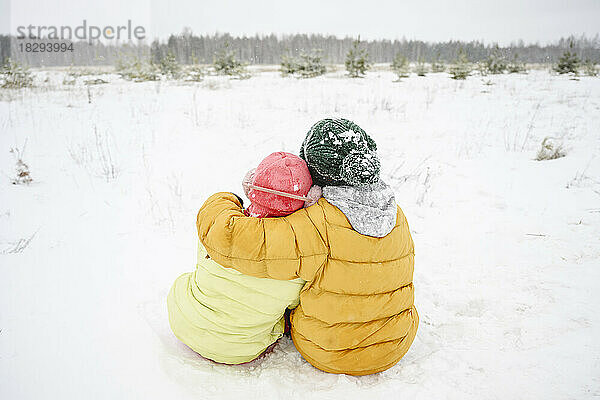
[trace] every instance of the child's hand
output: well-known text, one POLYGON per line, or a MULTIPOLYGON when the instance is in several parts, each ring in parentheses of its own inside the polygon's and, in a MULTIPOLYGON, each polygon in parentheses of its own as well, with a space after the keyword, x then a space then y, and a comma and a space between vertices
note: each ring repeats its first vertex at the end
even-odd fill
POLYGON ((254 176, 256 168, 252 168, 254 169, 249 170, 244 177, 242 182, 242 186, 246 197, 250 199, 249 194, 249 190, 251 189, 247 186, 252 184, 254 180, 254 176))
POLYGON ((322 196, 322 189, 321 187, 317 185, 313 185, 310 189, 306 196, 309 200, 305 201, 304 208, 308 207, 316 203, 322 196))

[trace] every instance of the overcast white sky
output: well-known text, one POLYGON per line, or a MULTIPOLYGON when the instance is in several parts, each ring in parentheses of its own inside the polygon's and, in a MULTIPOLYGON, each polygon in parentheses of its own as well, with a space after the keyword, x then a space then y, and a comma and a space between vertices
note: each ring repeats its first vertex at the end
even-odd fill
POLYGON ((80 0, 57 0, 45 2, 40 0, 0 0, 0 32, 15 34, 18 25, 80 25, 84 18, 91 24, 100 26, 125 24, 129 18, 137 25, 145 25, 150 37, 166 37, 171 33, 177 33, 187 26, 195 33, 229 32, 233 34, 278 33, 327 33, 342 36, 359 34, 365 39, 386 38, 392 39, 404 37, 431 41, 483 39, 486 43, 496 41, 504 45, 522 38, 526 42, 546 43, 571 34, 593 36, 600 32, 600 0, 494 0, 414 0, 410 1, 328 0, 281 1, 269 0, 194 1, 172 0, 105 0, 86 3, 80 0))

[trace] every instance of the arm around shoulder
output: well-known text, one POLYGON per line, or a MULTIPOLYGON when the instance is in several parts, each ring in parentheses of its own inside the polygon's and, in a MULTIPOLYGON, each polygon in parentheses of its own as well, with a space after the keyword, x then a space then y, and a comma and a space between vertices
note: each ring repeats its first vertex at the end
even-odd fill
POLYGON ((243 213, 242 206, 238 198, 231 193, 220 192, 209 197, 199 211, 197 217, 197 226, 199 238, 211 258, 223 266, 233 268, 245 274, 258 277, 287 280, 299 277, 310 280, 318 267, 323 264, 327 256, 327 248, 306 210, 300 210, 287 217, 271 218, 262 218, 246 217, 243 213))

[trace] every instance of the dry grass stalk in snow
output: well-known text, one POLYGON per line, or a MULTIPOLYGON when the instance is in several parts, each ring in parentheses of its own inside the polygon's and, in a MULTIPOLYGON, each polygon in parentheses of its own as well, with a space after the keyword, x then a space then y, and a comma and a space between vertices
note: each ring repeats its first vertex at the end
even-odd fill
POLYGON ((100 172, 101 176, 105 178, 107 182, 112 179, 116 179, 119 173, 119 172, 114 163, 111 147, 108 136, 104 135, 104 136, 99 133, 96 127, 94 127, 94 131, 96 147, 97 153, 100 166, 100 172))
POLYGON ((10 150, 10 153, 15 157, 16 161, 16 167, 15 176, 12 180, 12 184, 16 185, 23 184, 28 184, 33 181, 30 175, 29 167, 22 159, 23 154, 25 150, 22 151, 15 147, 10 150))
POLYGON ((211 90, 217 90, 223 88, 231 88, 231 84, 227 81, 224 81, 216 79, 207 79, 202 83, 202 87, 211 90))
POLYGON ((9 247, 4 249, 1 253, 4 254, 17 254, 21 253, 28 247, 30 243, 37 233, 37 231, 36 231, 28 238, 22 238, 18 240, 19 241, 13 243, 9 243, 9 247))
POLYGON ((553 138, 547 137, 542 141, 541 147, 537 154, 536 159, 538 161, 547 160, 551 160, 559 158, 564 157, 566 154, 563 147, 561 143, 557 143, 553 138))

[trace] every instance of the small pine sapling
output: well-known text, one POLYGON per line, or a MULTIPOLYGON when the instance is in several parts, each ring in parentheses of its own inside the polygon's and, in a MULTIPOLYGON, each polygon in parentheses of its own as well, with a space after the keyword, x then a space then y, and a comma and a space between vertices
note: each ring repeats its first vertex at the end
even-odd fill
POLYGON ((593 77, 598 76, 599 72, 597 63, 591 60, 592 59, 588 59, 582 64, 584 73, 587 76, 591 76, 593 77))
POLYGON ((162 75, 169 79, 177 79, 181 77, 181 71, 182 69, 175 56, 171 51, 166 56, 161 58, 159 65, 160 71, 162 75))
POLYGON ((518 57, 517 53, 516 52, 513 56, 512 60, 507 64, 507 70, 509 74, 520 73, 526 73, 527 69, 525 63, 521 62, 518 57))
POLYGON ((204 69, 200 66, 198 62, 198 58, 192 55, 192 64, 187 66, 183 70, 184 80, 190 82, 202 82, 206 73, 205 73, 204 69))
POLYGON ((414 69, 414 71, 418 77, 419 76, 424 77, 428 73, 428 69, 426 64, 421 60, 423 59, 419 59, 414 69))
POLYGON ((467 57, 463 49, 460 49, 457 58, 454 64, 449 68, 450 78, 457 80, 465 80, 470 74, 472 70, 472 66, 467 57))
POLYGON ((325 74, 326 68, 322 61, 322 50, 318 49, 312 49, 310 53, 300 52, 299 60, 296 64, 297 68, 297 72, 300 78, 311 78, 319 76, 325 74))
POLYGON ((402 53, 397 53, 394 58, 391 67, 392 71, 397 75, 397 82, 400 82, 402 78, 408 78, 410 74, 409 64, 407 59, 402 53))
POLYGON ((569 49, 565 51, 558 61, 557 65, 554 66, 553 70, 559 74, 566 74, 571 73, 577 76, 580 63, 580 59, 579 58, 573 49, 573 41, 570 40, 569 49))
POLYGON ((298 71, 298 60, 290 54, 283 54, 281 57, 280 67, 280 71, 283 77, 293 75, 298 71))
POLYGON ((9 58, 0 70, 0 88, 7 89, 19 89, 33 86, 33 77, 28 67, 9 58))
POLYGON ((345 65, 347 72, 349 77, 353 78, 364 77, 371 66, 369 62, 369 56, 366 50, 360 47, 360 35, 353 43, 352 48, 348 52, 346 56, 345 65))
POLYGON ((246 65, 238 60, 236 58, 233 50, 229 48, 229 43, 226 42, 223 49, 216 52, 214 57, 213 66, 215 73, 219 75, 225 75, 237 77, 239 79, 246 79, 250 78, 250 74, 246 71, 246 65))
POLYGON ((474 68, 479 74, 479 75, 483 77, 488 75, 490 73, 486 63, 485 61, 482 61, 475 63, 474 68))
POLYGON ((508 64, 504 55, 500 50, 498 45, 496 45, 484 63, 485 68, 487 73, 492 74, 502 74, 508 69, 508 64))
POLYGON ((160 79, 158 66, 151 61, 149 62, 143 62, 136 56, 132 57, 127 59, 119 57, 115 66, 116 72, 120 75, 122 79, 128 80, 136 82, 155 81, 160 79))
POLYGON ((435 73, 444 72, 446 68, 445 67, 444 63, 441 59, 440 54, 439 50, 436 54, 436 59, 432 62, 431 67, 431 72, 435 73))

